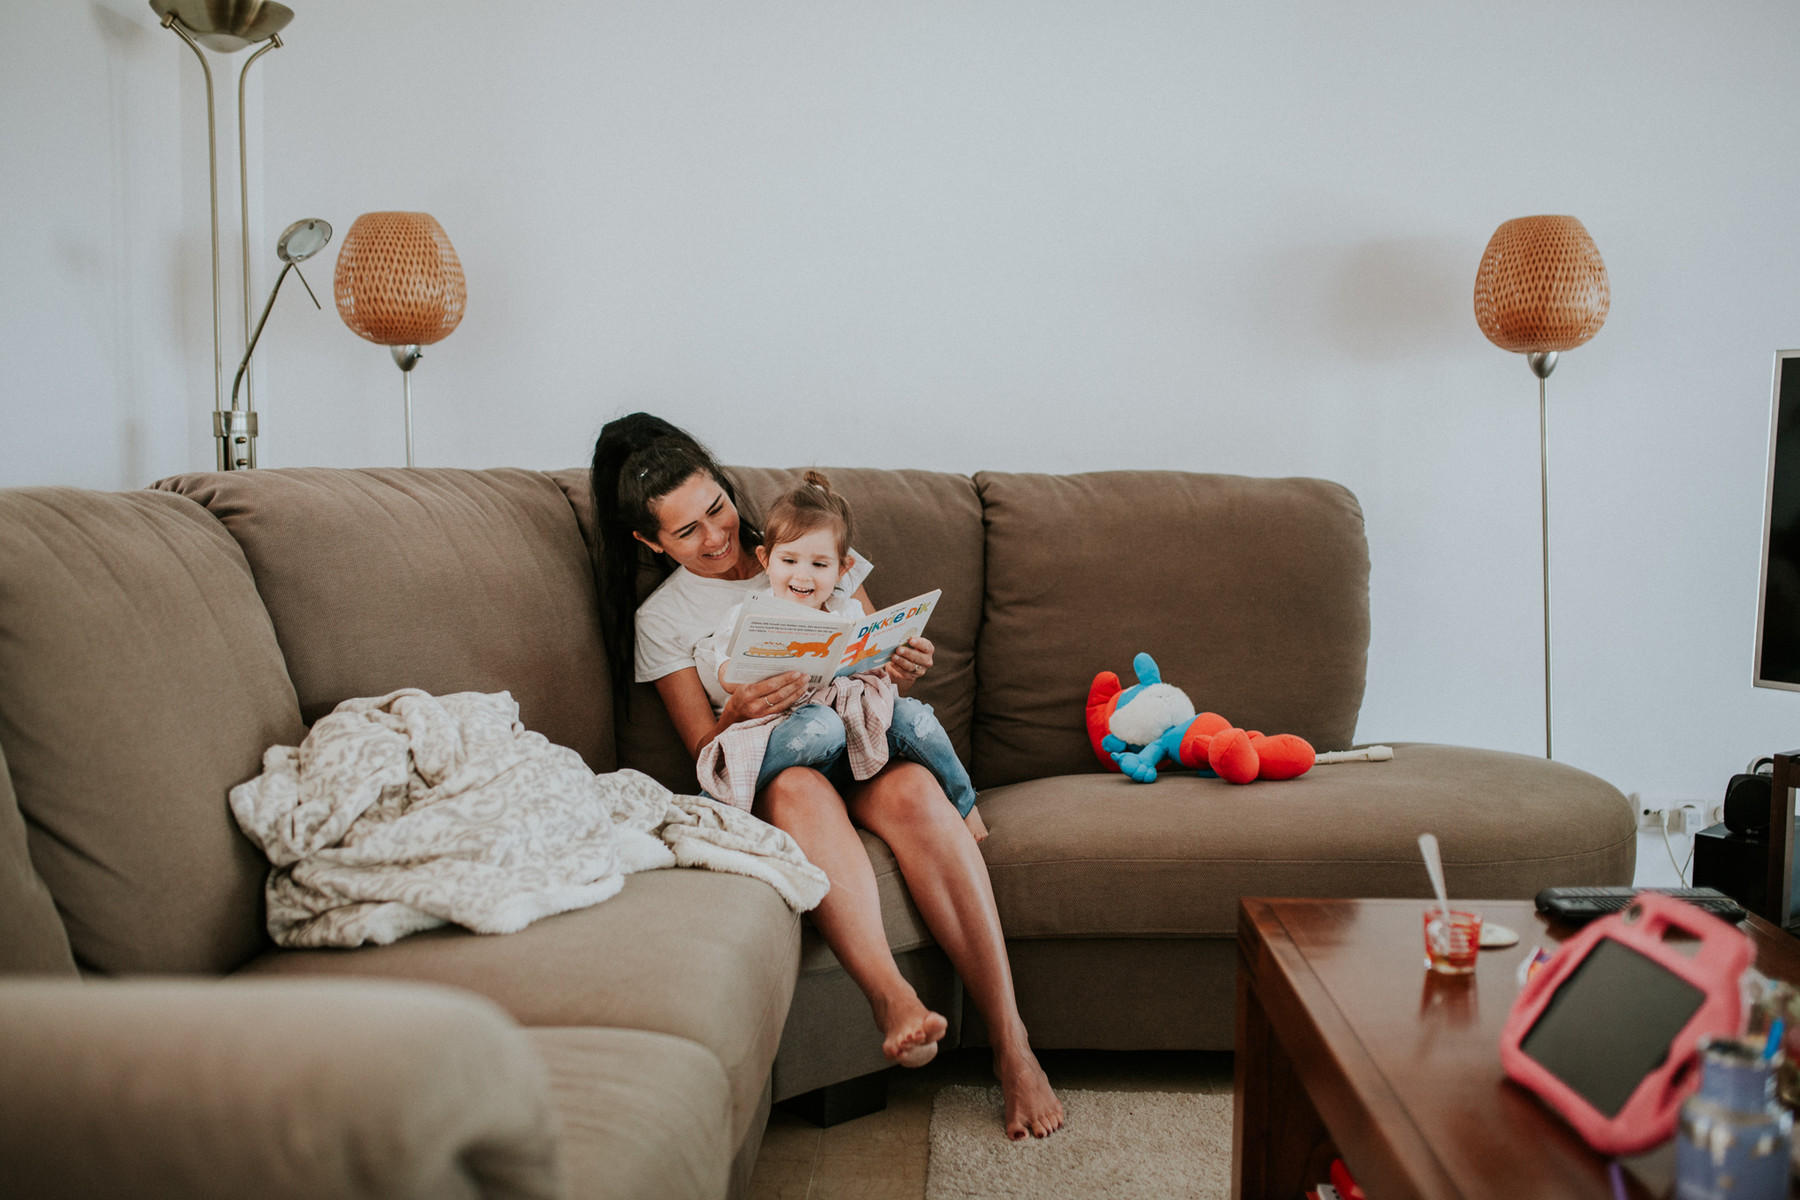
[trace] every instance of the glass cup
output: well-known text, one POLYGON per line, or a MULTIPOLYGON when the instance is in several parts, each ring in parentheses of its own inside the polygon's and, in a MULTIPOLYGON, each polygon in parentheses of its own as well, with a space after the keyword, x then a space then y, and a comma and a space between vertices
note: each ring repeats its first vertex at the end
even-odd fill
POLYGON ((1474 972, 1478 955, 1482 920, 1478 913, 1450 910, 1448 924, 1441 909, 1431 908, 1423 913, 1426 966, 1430 971, 1447 975, 1466 975, 1474 972))

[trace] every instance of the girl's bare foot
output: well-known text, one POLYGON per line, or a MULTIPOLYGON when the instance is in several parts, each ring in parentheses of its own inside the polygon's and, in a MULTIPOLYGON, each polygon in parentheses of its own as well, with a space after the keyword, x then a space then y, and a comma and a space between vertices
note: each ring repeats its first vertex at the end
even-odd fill
POLYGON ((969 813, 964 819, 965 824, 971 833, 975 841, 979 843, 986 839, 988 831, 979 813, 978 808, 972 807, 969 813))
POLYGON ((905 1067, 914 1068, 923 1066, 934 1058, 940 1041, 948 1028, 945 1017, 926 1008, 915 994, 889 1005, 885 1014, 877 1012, 877 1020, 884 1032, 883 1053, 888 1059, 905 1067))
POLYGON ((1004 1057, 996 1052, 995 1070, 1002 1087, 1005 1111, 1005 1130, 1009 1139, 1022 1140, 1027 1136, 1046 1137, 1064 1127, 1064 1110, 1045 1074, 1028 1048, 1021 1053, 1004 1057))

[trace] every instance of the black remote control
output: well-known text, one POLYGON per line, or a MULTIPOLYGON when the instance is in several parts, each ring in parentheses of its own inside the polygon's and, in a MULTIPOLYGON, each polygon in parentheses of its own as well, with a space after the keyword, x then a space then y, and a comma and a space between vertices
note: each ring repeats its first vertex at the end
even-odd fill
POLYGON ((1582 925, 1594 919, 1621 911, 1629 906, 1635 896, 1644 892, 1652 892, 1684 900, 1715 916, 1733 923, 1742 923, 1747 913, 1734 899, 1713 888, 1553 887, 1540 891, 1535 899, 1537 909, 1555 921, 1571 925, 1582 925))

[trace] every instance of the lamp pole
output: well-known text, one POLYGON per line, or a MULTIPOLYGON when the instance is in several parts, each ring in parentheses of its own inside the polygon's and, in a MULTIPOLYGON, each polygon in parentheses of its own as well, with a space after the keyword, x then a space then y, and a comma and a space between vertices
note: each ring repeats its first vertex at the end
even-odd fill
POLYGON ((251 300, 245 84, 250 67, 261 56, 283 44, 276 34, 292 20, 293 11, 271 0, 184 7, 185 18, 176 11, 177 0, 149 0, 162 25, 178 35, 197 57, 203 72, 207 111, 215 407, 212 420, 216 445, 216 470, 254 468, 257 421, 251 391, 246 387, 242 409, 236 400, 238 381, 234 380, 231 407, 227 410, 224 390, 220 285, 220 235, 217 136, 213 73, 202 45, 226 56, 257 42, 267 42, 245 62, 238 76, 238 162, 243 254, 243 306, 246 360, 254 340, 249 325, 251 300))
POLYGON ((1528 353, 1527 363, 1539 382, 1540 430, 1540 496, 1544 643, 1544 670, 1545 758, 1553 759, 1552 730, 1551 612, 1548 504, 1548 451, 1546 381, 1556 366, 1558 351, 1528 353))
POLYGON ((1495 231, 1484 250, 1476 278, 1473 297, 1475 318, 1484 335, 1500 349, 1527 354, 1527 362, 1539 384, 1541 556, 1543 605, 1545 757, 1553 759, 1552 662, 1548 495, 1548 433, 1546 380, 1556 366, 1560 352, 1582 346, 1601 329, 1610 307, 1610 288, 1604 264, 1586 228, 1573 216, 1538 215, 1504 221, 1495 231))

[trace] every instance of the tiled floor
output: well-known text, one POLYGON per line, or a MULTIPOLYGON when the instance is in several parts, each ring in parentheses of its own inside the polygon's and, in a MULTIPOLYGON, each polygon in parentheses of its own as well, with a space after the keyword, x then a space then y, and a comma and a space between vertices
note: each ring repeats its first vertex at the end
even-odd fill
MULTIPOLYGON (((952 1085, 993 1086, 990 1052, 978 1047, 947 1052, 919 1071, 891 1070, 886 1110, 824 1130, 778 1109, 770 1117, 752 1181, 752 1200, 924 1200, 931 1106, 937 1088, 952 1085)), ((1229 1092, 1232 1085, 1232 1059, 1230 1053, 1040 1051, 1040 1060, 1055 1086, 1063 1089, 1229 1092)), ((997 1125, 995 1137, 1005 1136, 997 1125)))

